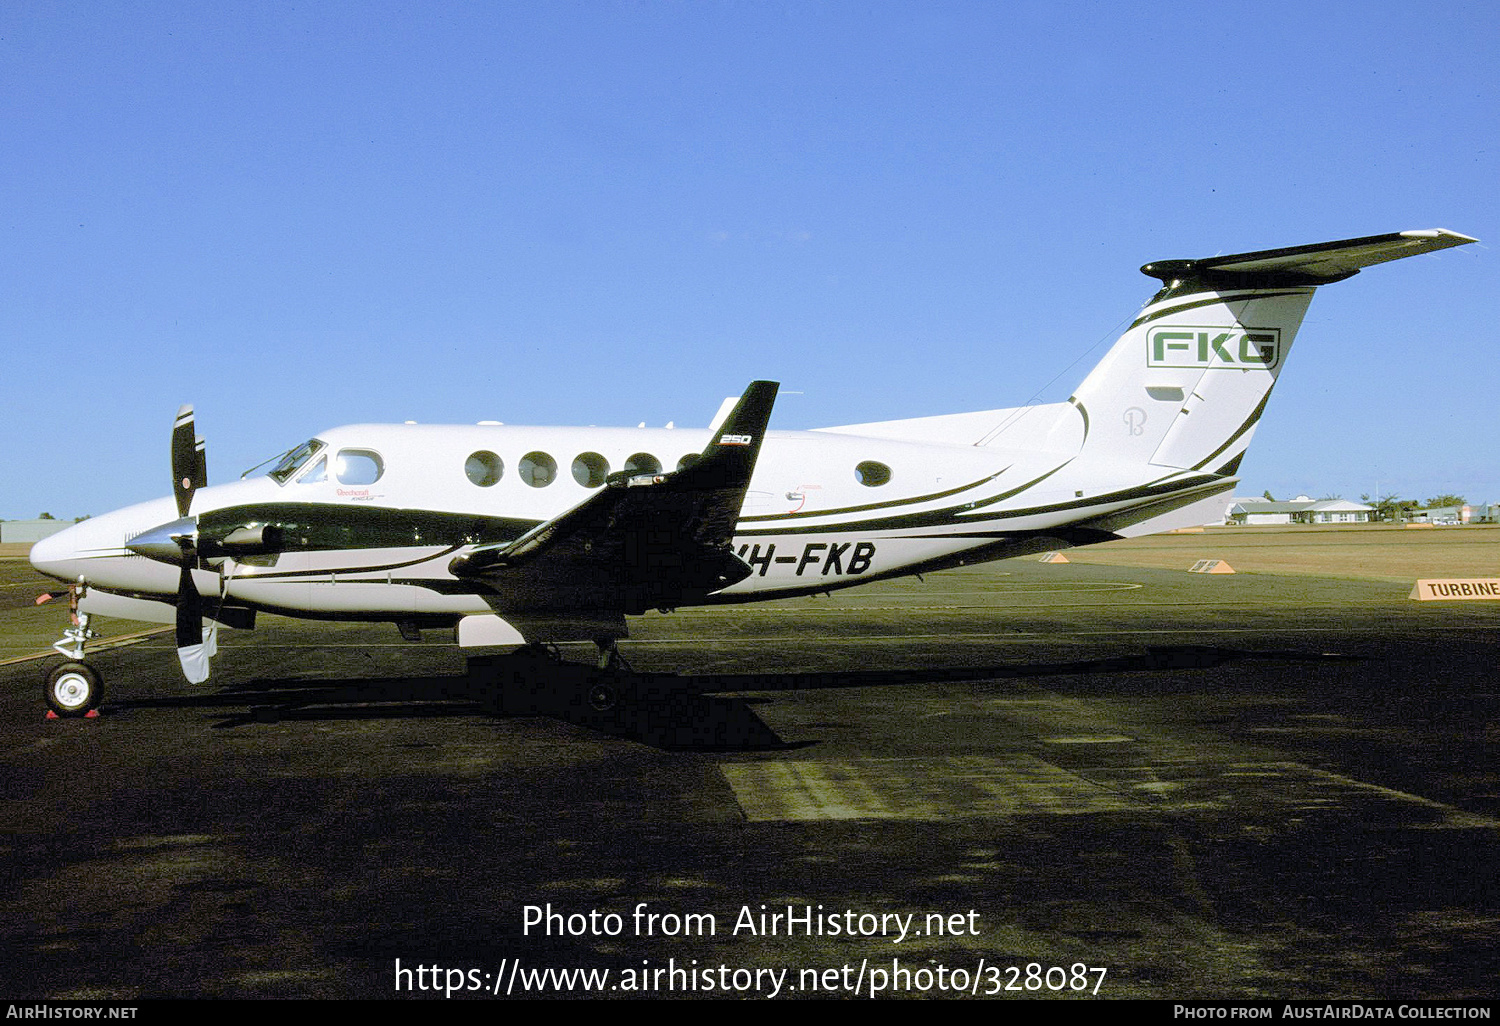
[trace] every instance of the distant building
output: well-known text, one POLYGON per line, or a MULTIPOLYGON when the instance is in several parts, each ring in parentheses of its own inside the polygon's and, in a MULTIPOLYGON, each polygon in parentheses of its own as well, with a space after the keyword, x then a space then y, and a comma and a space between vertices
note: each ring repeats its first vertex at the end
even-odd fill
POLYGON ((1234 498, 1226 514, 1226 522, 1251 526, 1286 524, 1349 524, 1371 522, 1375 511, 1374 507, 1341 499, 1314 500, 1304 495, 1290 501, 1279 502, 1258 498, 1234 498))
POLYGON ((69 521, 50 519, 35 519, 33 520, 22 520, 0 521, 0 544, 11 543, 33 543, 73 525, 69 521))
POLYGON ((1412 510, 1407 513, 1407 518, 1413 522, 1454 525, 1488 522, 1495 522, 1496 510, 1494 506, 1473 506, 1465 503, 1464 505, 1412 510))

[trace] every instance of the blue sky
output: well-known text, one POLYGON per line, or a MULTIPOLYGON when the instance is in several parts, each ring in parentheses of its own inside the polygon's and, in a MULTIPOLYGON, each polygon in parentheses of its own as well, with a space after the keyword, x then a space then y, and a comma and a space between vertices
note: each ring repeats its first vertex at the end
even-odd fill
MULTIPOLYGON (((797 428, 1061 400, 1153 289, 1139 264, 1434 226, 1493 240, 1500 200, 1500 7, 1476 3, 1223 3, 1173 7, 1063 3, 10 3, 0 8, 0 367, 0 518, 89 515, 169 492, 168 433, 178 404, 194 402, 216 482, 337 423, 383 421, 700 425, 754 377, 784 382, 774 425, 797 428)), ((1493 330, 1500 280, 1492 249, 1483 244, 1368 270, 1319 293, 1241 473, 1244 494, 1457 493, 1500 502, 1495 436, 1500 370, 1493 330)))

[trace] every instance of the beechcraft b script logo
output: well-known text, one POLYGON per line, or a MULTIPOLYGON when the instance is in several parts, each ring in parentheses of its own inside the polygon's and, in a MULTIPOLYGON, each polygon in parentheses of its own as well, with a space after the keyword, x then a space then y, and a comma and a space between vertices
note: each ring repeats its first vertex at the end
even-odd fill
POLYGON ((1275 369, 1281 360, 1280 328, 1234 328, 1173 325, 1153 328, 1147 334, 1148 366, 1166 368, 1241 369, 1275 369))

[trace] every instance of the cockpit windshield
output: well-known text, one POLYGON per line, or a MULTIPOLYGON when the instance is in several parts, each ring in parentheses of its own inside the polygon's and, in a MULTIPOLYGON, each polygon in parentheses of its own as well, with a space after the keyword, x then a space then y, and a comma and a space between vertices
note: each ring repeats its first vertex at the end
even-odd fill
POLYGON ((313 455, 324 447, 325 443, 315 437, 283 455, 275 467, 269 472, 269 476, 280 484, 285 484, 313 455))

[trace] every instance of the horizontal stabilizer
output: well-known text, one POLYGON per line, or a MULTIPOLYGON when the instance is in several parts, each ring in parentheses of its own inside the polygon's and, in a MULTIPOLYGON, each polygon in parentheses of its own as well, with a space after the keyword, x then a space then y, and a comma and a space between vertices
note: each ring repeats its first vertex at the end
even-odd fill
POLYGON ((1259 285, 1315 286, 1346 279, 1367 266, 1475 242, 1473 238, 1443 229, 1416 230, 1281 249, 1218 256, 1194 260, 1172 260, 1149 263, 1140 268, 1144 274, 1160 279, 1168 286, 1193 280, 1239 287, 1259 285))

